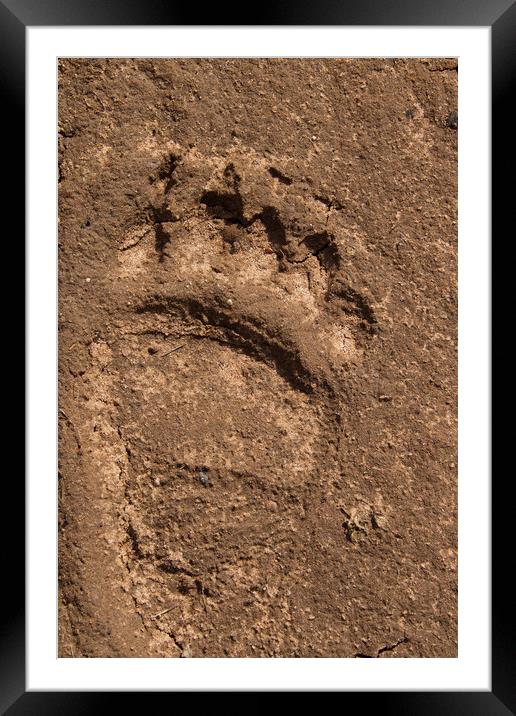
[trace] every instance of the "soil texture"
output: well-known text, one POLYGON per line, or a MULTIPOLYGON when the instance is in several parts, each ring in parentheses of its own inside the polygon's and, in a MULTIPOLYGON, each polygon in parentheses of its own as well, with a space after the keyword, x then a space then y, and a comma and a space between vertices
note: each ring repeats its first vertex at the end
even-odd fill
POLYGON ((59 553, 60 609, 59 655, 63 657, 453 657, 457 655, 457 365, 457 60, 199 59, 62 59, 59 68, 59 553))

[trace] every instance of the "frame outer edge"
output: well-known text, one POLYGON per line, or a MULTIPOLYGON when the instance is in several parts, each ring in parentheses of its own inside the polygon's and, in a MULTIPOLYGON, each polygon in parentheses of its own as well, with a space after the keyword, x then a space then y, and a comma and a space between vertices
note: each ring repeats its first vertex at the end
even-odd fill
MULTIPOLYGON (((455 696, 465 705, 472 706, 470 699, 462 697, 474 696, 479 710, 475 709, 468 712, 490 716, 510 714, 514 708, 515 696, 512 682, 514 673, 514 651, 508 627, 515 619, 509 603, 510 593, 505 597, 500 596, 505 586, 502 577, 495 579, 496 592, 493 596, 493 694, 442 694, 438 708, 433 695, 428 694, 427 708, 416 713, 457 713, 445 707, 452 706, 448 697, 455 696)), ((507 145, 513 134, 512 114, 508 111, 512 78, 516 77, 516 58, 514 53, 516 21, 516 4, 512 4, 495 21, 492 28, 492 41, 493 141, 493 176, 498 166, 507 161, 507 145)), ((0 713, 44 713, 47 709, 36 709, 36 701, 41 705, 41 694, 26 694, 18 699, 25 689, 24 616, 19 606, 24 600, 22 589, 14 588, 7 595, 10 607, 5 610, 1 627, 0 676, 2 686, 0 700, 0 713), (8 707, 17 699, 17 704, 12 708, 8 707)), ((15 107, 3 120, 12 130, 6 136, 16 136, 23 125, 23 114, 25 71, 25 25, 16 14, 0 2, 0 87, 6 106, 15 107)), ((499 498, 494 504, 493 521, 493 563, 497 565, 496 573, 502 575, 502 561, 506 556, 504 549, 510 542, 509 528, 512 522, 509 518, 510 505, 499 498), (500 563, 495 557, 499 548, 501 551, 500 563)), ((503 186, 501 179, 497 184, 497 192, 493 194, 493 230, 497 229, 503 215, 508 216, 512 201, 510 184, 503 186)), ((20 149, 16 147, 16 165, 11 164, 9 192, 13 207, 20 202, 15 190, 23 184, 24 161, 20 161, 20 149)), ((65 710, 69 713, 84 713, 75 698, 79 694, 61 694, 58 700, 61 708, 68 702, 74 710, 65 710)), ((16 575, 20 569, 13 554, 7 549, 8 572, 16 575)), ((91 709, 93 697, 97 705, 96 694, 89 693, 82 703, 91 709)), ((36 19, 29 8, 29 19, 35 24, 46 24, 40 16, 36 19)), ((58 706, 54 699, 60 695, 47 693, 44 697, 58 706)), ((46 3, 42 2, 40 8, 44 15, 46 3)), ((21 543, 24 544, 24 534, 20 533, 21 543)), ((468 9, 464 9, 464 15, 468 15, 468 9)), ((19 489, 9 485, 10 490, 19 489)), ((25 6, 33 3, 21 2, 25 6)))
MULTIPOLYGON (((0 82, 2 134, 3 141, 2 152, 2 202, 8 216, 13 219, 13 232, 5 232, 6 248, 16 247, 21 255, 10 257, 5 266, 24 265, 24 235, 25 137, 24 133, 25 119, 25 28, 22 22, 0 2, 0 82), (9 233, 14 240, 8 240, 9 233)), ((24 510, 25 504, 24 463, 17 452, 13 461, 14 469, 8 468, 4 474, 3 517, 11 516, 9 523, 10 533, 4 532, 2 543, 2 572, 5 578, 2 594, 4 598, 3 608, 0 615, 0 710, 1 714, 25 689, 25 519, 24 510)), ((13 347, 20 344, 15 337, 24 321, 6 314, 5 335, 11 337, 9 341, 13 347)), ((24 305, 24 297, 19 288, 12 294, 18 296, 10 306, 24 305)), ((19 356, 15 362, 22 363, 19 356)), ((11 370, 15 363, 11 360, 11 370)), ((18 385, 23 385, 23 377, 18 385)), ((24 395, 23 388, 18 393, 24 395)))
MULTIPOLYGON (((496 261, 493 252, 492 269, 501 264, 514 232, 514 169, 516 157, 514 137, 514 87, 516 75, 516 2, 493 24, 491 32, 492 53, 492 245, 497 241, 501 258, 496 261)), ((500 470, 497 478, 492 481, 492 692, 515 713, 516 711, 516 666, 514 637, 516 630, 514 603, 514 590, 511 586, 507 565, 514 561, 514 555, 510 548, 514 543, 514 515, 513 502, 507 496, 508 473, 500 470)), ((514 280, 513 276, 507 275, 506 282, 500 270, 501 281, 492 282, 492 304, 498 303, 498 311, 492 312, 492 332, 498 320, 499 327, 503 329, 503 317, 507 315, 507 297, 503 301, 502 292, 504 285, 511 286, 514 280)), ((500 375, 506 375, 513 370, 513 358, 501 343, 494 343, 492 359, 505 357, 505 365, 501 365, 500 375)), ((492 444, 503 449, 511 445, 513 438, 507 431, 507 443, 503 434, 493 433, 492 444)), ((504 335, 506 330, 501 330, 499 334, 504 335)))

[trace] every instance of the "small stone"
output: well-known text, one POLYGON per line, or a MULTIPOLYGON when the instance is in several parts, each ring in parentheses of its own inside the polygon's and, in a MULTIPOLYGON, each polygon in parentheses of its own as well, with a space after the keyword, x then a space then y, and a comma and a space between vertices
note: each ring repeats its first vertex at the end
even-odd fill
POLYGON ((228 298, 226 302, 226 303, 230 308, 233 304, 233 300, 230 298, 228 298))
POLYGON ((89 282, 87 283, 91 282, 91 278, 89 277, 88 276, 85 280, 87 281, 85 282, 89 282))
POLYGON ((154 484, 157 486, 159 486, 161 485, 161 481, 159 477, 156 477, 154 480, 154 484))
POLYGON ((204 487, 205 485, 205 487, 209 485, 209 479, 208 475, 204 472, 200 472, 199 475, 199 480, 204 487))
POLYGON ((447 118, 446 123, 447 127, 451 128, 452 129, 457 129, 458 127, 458 113, 455 111, 451 111, 453 112, 450 112, 447 118))

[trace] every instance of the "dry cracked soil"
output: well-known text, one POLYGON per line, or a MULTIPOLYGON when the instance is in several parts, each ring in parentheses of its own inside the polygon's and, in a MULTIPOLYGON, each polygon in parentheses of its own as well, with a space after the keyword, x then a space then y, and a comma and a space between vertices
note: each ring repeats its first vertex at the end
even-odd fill
POLYGON ((59 68, 59 655, 63 657, 452 657, 457 655, 456 351, 457 343, 457 62, 453 59, 225 59, 62 59, 59 68))

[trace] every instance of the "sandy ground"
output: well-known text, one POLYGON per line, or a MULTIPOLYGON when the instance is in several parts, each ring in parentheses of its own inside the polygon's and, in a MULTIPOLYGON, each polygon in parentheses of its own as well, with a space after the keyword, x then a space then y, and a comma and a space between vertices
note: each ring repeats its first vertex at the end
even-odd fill
POLYGON ((457 143, 457 62, 453 60, 273 60, 62 60, 59 72, 59 337, 60 656, 265 657, 452 657, 457 655, 456 355, 457 143))

